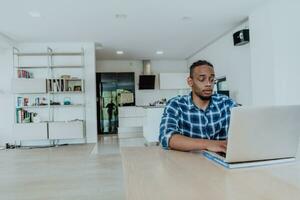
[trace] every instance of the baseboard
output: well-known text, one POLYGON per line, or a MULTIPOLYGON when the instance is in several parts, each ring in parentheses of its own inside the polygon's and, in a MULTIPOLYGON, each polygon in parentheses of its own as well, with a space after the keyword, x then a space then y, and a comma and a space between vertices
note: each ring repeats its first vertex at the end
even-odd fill
POLYGON ((133 132, 129 133, 118 133, 118 136, 120 139, 125 138, 142 138, 143 136, 142 132, 133 132))

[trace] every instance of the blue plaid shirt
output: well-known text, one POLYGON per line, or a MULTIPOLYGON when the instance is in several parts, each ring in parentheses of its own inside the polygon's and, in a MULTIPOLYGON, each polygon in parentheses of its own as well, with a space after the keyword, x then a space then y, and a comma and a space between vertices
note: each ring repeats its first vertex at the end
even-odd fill
POLYGON ((213 94, 210 102, 206 110, 199 109, 192 101, 192 93, 188 94, 190 95, 178 96, 173 98, 169 100, 166 106, 161 120, 159 140, 161 144, 164 149, 169 149, 169 143, 170 137, 174 134, 180 134, 188 137, 195 138, 205 139, 220 140, 224 140, 227 138, 227 134, 229 126, 230 118, 230 108, 237 106, 236 102, 224 95, 217 94, 213 94))

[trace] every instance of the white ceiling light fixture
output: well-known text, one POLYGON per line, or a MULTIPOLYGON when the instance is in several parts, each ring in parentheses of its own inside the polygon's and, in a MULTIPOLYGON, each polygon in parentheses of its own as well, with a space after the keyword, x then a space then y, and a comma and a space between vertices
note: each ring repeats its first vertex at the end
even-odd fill
POLYGON ((164 52, 160 50, 156 51, 157 56, 158 55, 160 55, 164 54, 164 52))
POLYGON ((117 19, 126 19, 127 17, 127 15, 125 14, 116 14, 115 17, 117 19))
POLYGON ((28 12, 29 15, 34 18, 38 18, 41 17, 40 12, 36 11, 32 11, 28 12))
POLYGON ((185 22, 190 21, 192 20, 192 18, 188 16, 184 16, 180 19, 182 19, 182 21, 187 21, 185 22))
POLYGON ((101 43, 97 42, 95 44, 95 49, 98 50, 102 50, 103 49, 103 45, 101 43))
POLYGON ((115 54, 122 55, 125 53, 123 51, 119 50, 115 52, 117 53, 115 54))

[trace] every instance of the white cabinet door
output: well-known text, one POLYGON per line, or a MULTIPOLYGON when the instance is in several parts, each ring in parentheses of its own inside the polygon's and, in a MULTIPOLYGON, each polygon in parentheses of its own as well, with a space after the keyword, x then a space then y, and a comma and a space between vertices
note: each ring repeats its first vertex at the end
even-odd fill
POLYGON ((12 89, 14 93, 46 93, 46 80, 44 79, 14 79, 12 80, 12 84, 13 88, 12 89))
POLYGON ((48 139, 47 128, 47 123, 20 123, 18 124, 14 124, 13 129, 13 136, 14 140, 41 140, 48 139))
POLYGON ((143 125, 143 117, 125 117, 127 118, 122 117, 120 118, 119 119, 119 127, 142 127, 143 125))
POLYGON ((143 116, 144 118, 145 113, 145 109, 141 107, 131 106, 126 106, 124 107, 119 107, 118 110, 118 129, 119 137, 121 138, 125 138, 138 137, 142 136, 143 116))
POLYGON ((118 116, 121 117, 126 117, 124 118, 133 117, 143 117, 145 115, 145 111, 144 108, 140 107, 132 106, 126 106, 124 107, 118 107, 118 116))
POLYGON ((119 107, 118 110, 119 123, 119 127, 138 127, 143 125, 143 118, 145 114, 145 109, 141 107, 129 106, 125 106, 127 107, 119 107))
POLYGON ((189 89, 189 87, 187 83, 187 78, 189 75, 189 73, 160 73, 159 76, 160 85, 160 89, 189 89))
POLYGON ((160 124, 164 109, 165 108, 150 108, 146 109, 146 114, 144 118, 143 125, 143 135, 147 143, 158 142, 159 140, 159 138, 160 124))
POLYGON ((83 138, 83 122, 81 121, 75 121, 73 122, 49 122, 49 139, 72 139, 83 138))

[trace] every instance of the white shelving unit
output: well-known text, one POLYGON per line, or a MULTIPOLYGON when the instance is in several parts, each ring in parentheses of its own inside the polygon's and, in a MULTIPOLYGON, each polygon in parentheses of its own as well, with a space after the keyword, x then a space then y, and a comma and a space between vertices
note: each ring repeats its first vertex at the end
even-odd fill
POLYGON ((63 139, 86 139, 85 126, 85 95, 84 74, 85 70, 84 63, 84 50, 76 52, 56 52, 48 47, 46 52, 22 52, 14 46, 13 51, 13 59, 14 77, 12 81, 15 102, 14 107, 15 112, 13 134, 15 141, 34 140, 48 140, 53 141, 63 139), (32 113, 36 113, 39 118, 39 122, 34 122, 32 113))

